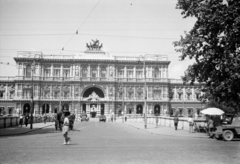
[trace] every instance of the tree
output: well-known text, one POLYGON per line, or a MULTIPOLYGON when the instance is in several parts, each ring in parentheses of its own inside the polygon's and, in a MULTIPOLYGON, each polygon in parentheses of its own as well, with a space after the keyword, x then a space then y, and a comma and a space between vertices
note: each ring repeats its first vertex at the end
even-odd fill
POLYGON ((181 52, 181 61, 188 57, 196 61, 188 67, 183 78, 184 82, 189 82, 192 84, 197 81, 203 85, 203 91, 206 93, 204 98, 210 100, 217 102, 229 107, 233 107, 236 113, 240 111, 240 0, 179 0, 175 8, 183 10, 182 11, 183 18, 195 17, 196 21, 193 28, 189 32, 185 32, 183 37, 181 36, 180 40, 173 43, 177 52, 181 52))

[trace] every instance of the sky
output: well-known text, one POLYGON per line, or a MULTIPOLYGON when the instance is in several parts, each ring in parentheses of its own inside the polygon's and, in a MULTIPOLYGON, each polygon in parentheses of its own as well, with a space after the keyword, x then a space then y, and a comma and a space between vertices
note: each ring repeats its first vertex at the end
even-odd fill
POLYGON ((13 58, 17 56, 17 51, 24 51, 35 50, 42 51, 43 54, 69 55, 78 54, 86 50, 86 43, 90 43, 92 39, 94 40, 98 39, 103 45, 102 50, 112 55, 131 56, 138 56, 148 54, 160 54, 167 55, 170 62, 169 69, 169 78, 180 79, 189 65, 193 63, 191 60, 179 61, 180 53, 175 52, 173 41, 178 41, 185 31, 189 31, 193 26, 195 22, 194 18, 182 19, 181 10, 175 8, 177 0, 17 0, 0 0, 0 63, 0 76, 17 76, 16 64, 13 58))

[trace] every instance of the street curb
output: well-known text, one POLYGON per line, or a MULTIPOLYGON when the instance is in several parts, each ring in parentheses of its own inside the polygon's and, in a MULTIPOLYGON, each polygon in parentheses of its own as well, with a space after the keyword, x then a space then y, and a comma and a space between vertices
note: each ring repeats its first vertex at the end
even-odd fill
POLYGON ((50 125, 49 125, 42 127, 31 130, 30 130, 26 132, 22 132, 15 134, 10 134, 0 135, 0 137, 9 136, 15 136, 22 135, 35 131, 43 129, 50 126, 53 126, 54 124, 50 125))
MULTIPOLYGON (((210 139, 206 136, 207 137, 195 136, 186 136, 180 135, 176 136, 176 135, 162 134, 151 132, 147 130, 140 128, 137 127, 132 125, 126 124, 122 124, 125 125, 138 129, 139 130, 140 130, 156 135, 168 136, 175 137, 182 137, 193 138, 200 139, 198 138, 205 139, 210 139)), ((120 124, 119 122, 118 124, 120 124)))

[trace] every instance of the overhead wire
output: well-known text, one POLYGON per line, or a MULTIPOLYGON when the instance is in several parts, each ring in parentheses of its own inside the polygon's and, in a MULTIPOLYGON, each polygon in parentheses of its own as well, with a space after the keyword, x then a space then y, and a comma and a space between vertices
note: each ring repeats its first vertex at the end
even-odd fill
MULTIPOLYGON (((169 40, 180 39, 178 38, 174 38, 168 37, 170 38, 164 37, 152 37, 138 36, 134 36, 118 35, 110 35, 94 34, 82 34, 78 33, 77 35, 94 36, 112 37, 128 38, 148 39, 158 39, 162 40, 160 39, 164 40, 164 39, 169 40)), ((26 34, 14 35, 16 34, 10 35, 11 34, 7 35, 9 34, 5 35, 0 35, 1 36, 42 36, 47 35, 45 36, 56 35, 54 36, 60 35, 58 36, 63 35, 70 35, 75 36, 75 34, 71 33, 73 34, 26 34)))
POLYGON ((99 0, 97 3, 87 16, 79 27, 76 32, 76 34, 73 35, 71 37, 63 47, 60 53, 64 50, 64 46, 65 48, 72 39, 75 35, 78 34, 78 31, 83 25, 91 14, 97 6, 101 0, 99 0))

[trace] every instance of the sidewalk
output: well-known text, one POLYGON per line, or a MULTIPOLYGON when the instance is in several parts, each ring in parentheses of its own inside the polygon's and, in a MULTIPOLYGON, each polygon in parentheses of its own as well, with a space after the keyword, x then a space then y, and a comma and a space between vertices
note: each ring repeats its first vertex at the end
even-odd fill
POLYGON ((188 130, 184 130, 180 129, 176 130, 172 127, 160 126, 156 127, 156 124, 147 124, 147 129, 144 128, 144 122, 140 122, 128 121, 123 123, 122 120, 123 119, 117 119, 117 121, 116 122, 120 124, 120 123, 126 125, 126 126, 130 126, 138 129, 146 131, 153 134, 160 135, 170 136, 181 137, 198 138, 209 138, 209 136, 205 133, 196 133, 198 132, 193 133, 189 133, 189 131, 188 130))
POLYGON ((27 128, 24 124, 22 127, 18 126, 3 128, 0 129, 0 137, 3 136, 11 136, 24 134, 34 131, 50 126, 53 126, 54 124, 54 122, 47 122, 46 124, 42 123, 35 123, 34 122, 33 127, 34 128, 30 129, 30 124, 28 124, 27 128))

